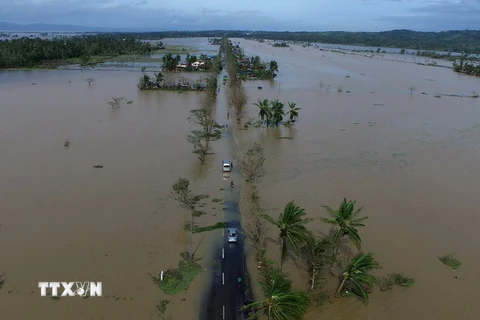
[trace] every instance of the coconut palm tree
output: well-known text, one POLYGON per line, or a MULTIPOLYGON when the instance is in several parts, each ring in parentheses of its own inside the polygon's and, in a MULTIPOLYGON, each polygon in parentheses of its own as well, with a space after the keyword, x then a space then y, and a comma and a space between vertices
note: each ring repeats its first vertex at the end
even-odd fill
POLYGON ((145 74, 143 74, 140 78, 139 85, 138 83, 138 88, 142 90, 150 89, 153 87, 153 83, 149 75, 145 74))
POLYGON ((156 72, 155 74, 154 72, 155 80, 158 84, 159 83, 163 81, 164 79, 164 77, 162 73, 160 72, 156 72))
POLYGON ((265 298, 264 300, 252 303, 243 307, 242 310, 254 309, 257 311, 247 319, 257 319, 257 317, 263 314, 267 315, 269 320, 301 320, 307 309, 309 301, 306 292, 292 290, 291 286, 291 282, 282 271, 276 267, 268 276, 263 278, 259 283, 265 298))
POLYGON ((270 61, 268 67, 269 65, 269 71, 274 75, 276 74, 274 73, 278 71, 278 64, 275 60, 271 60, 273 61, 270 61))
POLYGON ((313 220, 310 218, 303 218, 306 214, 305 210, 295 204, 292 199, 286 206, 283 212, 279 216, 278 220, 276 220, 269 215, 263 214, 261 216, 278 228, 280 232, 279 237, 281 241, 281 253, 280 266, 282 267, 288 252, 287 244, 292 247, 294 251, 298 252, 299 247, 304 244, 310 236, 310 232, 306 229, 305 224, 313 220))
POLYGON ((368 273, 372 270, 380 268, 379 264, 374 258, 372 253, 360 253, 354 258, 353 258, 342 274, 342 280, 336 292, 336 297, 342 291, 349 291, 362 301, 366 305, 369 300, 369 292, 376 283, 376 278, 372 275, 368 273))
POLYGON ((287 113, 289 116, 289 121, 292 123, 296 121, 296 120, 299 116, 299 111, 302 108, 296 107, 296 103, 292 102, 288 102, 289 110, 287 113))
POLYGON ((268 127, 270 120, 271 122, 272 115, 272 111, 270 108, 269 104, 269 100, 267 99, 262 100, 258 99, 257 103, 255 103, 253 104, 259 108, 259 116, 261 120, 266 122, 268 127))
POLYGON ((356 201, 351 201, 344 198, 340 205, 338 210, 334 210, 327 206, 321 206, 325 208, 332 218, 320 218, 324 222, 333 225, 337 229, 333 237, 333 242, 336 244, 338 253, 338 245, 341 239, 346 236, 355 246, 359 251, 361 248, 361 239, 356 228, 366 226, 361 222, 369 218, 367 217, 360 217, 359 215, 363 208, 363 206, 355 210, 355 205, 356 201))
POLYGON ((283 121, 283 118, 285 114, 283 109, 284 105, 284 104, 277 99, 270 101, 271 109, 273 114, 272 115, 272 120, 274 125, 277 126, 283 121))

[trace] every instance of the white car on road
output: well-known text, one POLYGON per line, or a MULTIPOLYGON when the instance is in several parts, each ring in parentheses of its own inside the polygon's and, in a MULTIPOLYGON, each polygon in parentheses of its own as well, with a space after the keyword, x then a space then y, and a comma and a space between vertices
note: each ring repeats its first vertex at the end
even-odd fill
POLYGON ((238 230, 235 228, 228 228, 227 230, 228 238, 228 242, 231 243, 236 243, 238 240, 238 230))
POLYGON ((232 170, 233 165, 231 161, 227 160, 223 160, 222 163, 222 172, 231 172, 232 170))

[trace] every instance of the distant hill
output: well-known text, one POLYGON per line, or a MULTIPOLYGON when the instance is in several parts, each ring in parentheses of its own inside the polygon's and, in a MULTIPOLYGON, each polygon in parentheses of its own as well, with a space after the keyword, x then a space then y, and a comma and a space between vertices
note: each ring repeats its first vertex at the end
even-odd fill
MULTIPOLYGON (((113 28, 91 27, 86 26, 66 25, 42 24, 38 23, 34 24, 20 24, 8 22, 4 22, 0 21, 0 31, 19 32, 117 32, 128 31, 130 30, 125 30, 113 28)), ((135 31, 134 29, 129 31, 135 31)))

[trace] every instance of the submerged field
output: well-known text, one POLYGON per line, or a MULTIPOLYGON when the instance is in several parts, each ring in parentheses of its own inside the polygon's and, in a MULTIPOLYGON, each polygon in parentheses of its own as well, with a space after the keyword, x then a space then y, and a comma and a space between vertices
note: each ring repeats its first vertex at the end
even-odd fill
MULTIPOLYGON (((7 269, 5 285, 0 290, 0 319, 78 319, 82 318, 159 319, 157 305, 164 299, 170 300, 166 313, 174 319, 191 319, 198 313, 202 292, 208 285, 208 269, 212 264, 209 245, 220 234, 218 230, 194 237, 204 272, 193 283, 188 292, 172 297, 162 294, 148 276, 177 265, 181 252, 188 248, 188 233, 183 230, 186 214, 167 196, 176 178, 189 177, 196 192, 209 194, 200 223, 211 224, 222 221, 222 203, 210 199, 221 199, 226 184, 219 171, 220 160, 233 157, 233 147, 221 140, 213 144, 213 152, 204 167, 200 167, 185 138, 190 126, 187 119, 190 110, 196 106, 199 93, 138 92, 136 86, 141 70, 135 65, 129 71, 73 70, 0 72, 0 141, 2 174, 0 224, 0 273, 7 269), (39 297, 37 281, 77 281, 103 281, 103 298, 53 300, 39 297), (105 103, 113 96, 122 96, 134 102, 114 111, 105 103), (65 139, 72 141, 69 149, 62 146, 65 139), (90 87, 84 79, 95 78, 90 87)), ((476 78, 455 74, 452 70, 299 47, 277 48, 257 42, 235 39, 249 56, 258 55, 267 60, 275 59, 279 65, 279 76, 273 81, 251 81, 246 83, 248 98, 246 119, 258 116, 253 103, 263 98, 295 102, 301 107, 299 121, 291 128, 238 130, 233 134, 240 145, 253 139, 261 142, 265 149, 267 174, 261 183, 260 194, 275 215, 293 198, 312 218, 326 215, 321 205, 336 206, 343 197, 356 199, 370 218, 361 232, 364 250, 374 252, 384 269, 378 273, 403 272, 415 278, 416 284, 412 288, 373 293, 368 308, 353 299, 333 299, 322 308, 310 311, 306 319, 466 319, 476 319, 480 258, 475 253, 480 221, 475 211, 479 203, 476 191, 479 178, 480 99, 449 97, 441 94, 467 95, 480 90, 476 78), (462 267, 454 271, 440 263, 437 257, 453 252, 462 262, 462 267)), ((300 288, 308 288, 307 273, 289 259, 284 268, 300 288)), ((269 256, 278 261, 277 231, 270 227, 269 256)), ((201 48, 207 44, 179 39, 171 45, 201 48)), ((318 219, 311 223, 315 232, 324 233, 328 230, 318 219)), ((221 125, 225 115, 219 113, 217 120, 221 125)))

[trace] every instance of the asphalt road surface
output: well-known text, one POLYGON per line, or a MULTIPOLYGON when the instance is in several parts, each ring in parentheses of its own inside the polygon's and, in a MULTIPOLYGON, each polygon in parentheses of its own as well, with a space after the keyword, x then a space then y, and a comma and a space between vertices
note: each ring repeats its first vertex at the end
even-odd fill
MULTIPOLYGON (((248 273, 245 262, 244 243, 244 233, 242 232, 240 219, 241 219, 238 202, 240 198, 240 180, 242 180, 239 170, 234 163, 233 169, 225 183, 224 208, 225 220, 227 227, 223 231, 221 240, 214 249, 214 255, 213 259, 217 262, 211 270, 213 270, 211 287, 205 299, 204 307, 199 319, 206 320, 243 320, 248 318, 248 313, 240 310, 240 308, 253 301, 248 273), (238 242, 234 243, 228 243, 227 238, 227 228, 235 228, 239 231, 238 242), (234 189, 230 188, 230 179, 235 180, 235 184, 234 189), (241 278, 241 284, 237 283, 239 278, 241 278)), ((226 101, 225 88, 222 87, 217 97, 217 101, 226 101)), ((227 132, 223 139, 231 139, 231 144, 234 148, 234 141, 231 132, 227 132)), ((221 113, 227 114, 228 106, 225 104, 218 106, 221 113)), ((218 84, 221 85, 223 76, 227 74, 225 69, 218 77, 218 84)), ((234 157, 234 149, 228 153, 232 160, 234 157)))
MULTIPOLYGON (((206 310, 201 318, 207 320, 223 320, 248 319, 247 313, 240 311, 241 307, 251 302, 249 295, 249 283, 245 265, 244 244, 243 235, 239 233, 239 238, 237 243, 227 243, 227 231, 225 229, 221 248, 217 248, 215 256, 216 261, 221 261, 221 263, 217 263, 214 269, 211 286, 206 303, 206 310), (242 279, 241 283, 238 282, 238 278, 242 279)), ((231 201, 225 203, 228 212, 238 212, 238 203, 231 201)), ((227 223, 229 228, 236 228, 241 231, 240 220, 232 220, 227 223)))

